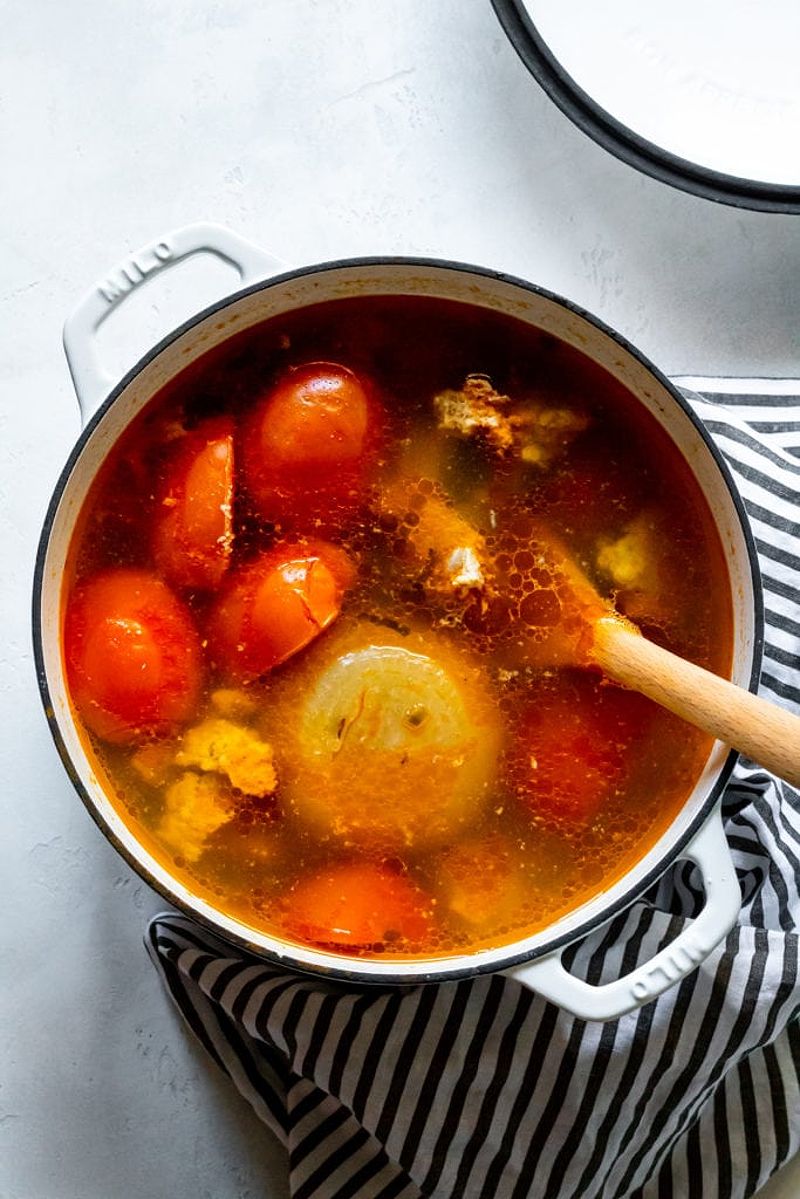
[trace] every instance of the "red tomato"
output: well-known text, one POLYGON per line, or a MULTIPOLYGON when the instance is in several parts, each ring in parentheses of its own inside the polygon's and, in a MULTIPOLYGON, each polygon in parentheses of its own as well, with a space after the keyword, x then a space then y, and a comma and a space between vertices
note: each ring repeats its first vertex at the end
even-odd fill
POLYGON ((159 497, 152 537, 153 554, 159 570, 170 584, 179 588, 204 590, 217 588, 229 566, 233 537, 233 422, 226 418, 212 418, 182 438, 168 467, 159 497))
POLYGON ((430 930, 429 908, 431 901, 406 877, 367 862, 330 867, 317 875, 301 880, 288 896, 289 909, 284 921, 286 929, 301 940, 329 946, 353 947, 400 941, 421 941, 430 930))
POLYGON ((191 718, 199 702, 202 682, 201 646, 189 612, 162 580, 147 571, 130 568, 105 570, 77 587, 68 601, 65 618, 65 656, 70 692, 79 714, 90 730, 107 741, 124 744, 148 735, 170 735, 191 718))
POLYGON ((280 664, 307 645, 335 619, 339 612, 344 591, 352 584, 355 572, 352 562, 343 550, 325 541, 282 544, 242 567, 228 579, 211 613, 208 626, 211 657, 229 675, 242 681, 252 680, 280 664))
POLYGON ((515 795, 533 811, 559 822, 577 824, 590 822, 608 799, 627 784, 631 745, 651 720, 651 704, 644 697, 617 687, 603 684, 592 676, 580 676, 574 673, 560 691, 543 691, 540 697, 521 718, 508 764, 508 778, 515 795))
POLYGON ((242 454, 244 480, 263 517, 278 521, 312 518, 327 524, 335 523, 337 517, 352 512, 358 505, 364 485, 377 420, 363 383, 348 368, 331 363, 313 362, 288 371, 255 406, 243 429, 242 454))

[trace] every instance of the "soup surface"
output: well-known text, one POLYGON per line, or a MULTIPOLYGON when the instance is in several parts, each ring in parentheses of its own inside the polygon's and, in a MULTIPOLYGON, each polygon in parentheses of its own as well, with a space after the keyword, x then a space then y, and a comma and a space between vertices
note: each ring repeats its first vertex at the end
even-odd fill
POLYGON ((730 668, 730 590, 720 545, 704 500, 669 439, 621 385, 572 348, 512 318, 440 300, 388 297, 334 301, 265 322, 205 356, 154 398, 107 458, 80 517, 65 582, 64 656, 73 707, 112 796, 141 841, 191 890, 247 925, 288 940, 368 957, 439 956, 508 943, 541 928, 614 881, 657 840, 691 790, 709 751, 709 739, 644 698, 614 685, 587 664, 586 604, 576 602, 574 579, 634 621, 647 636, 722 674, 730 668))

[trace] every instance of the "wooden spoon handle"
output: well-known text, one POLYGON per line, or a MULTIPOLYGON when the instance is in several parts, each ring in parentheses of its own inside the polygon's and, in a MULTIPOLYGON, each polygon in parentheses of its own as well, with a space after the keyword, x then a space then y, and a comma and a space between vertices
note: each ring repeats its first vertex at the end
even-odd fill
POLYGON ((649 641, 623 622, 613 617, 603 617, 596 622, 591 658, 614 680, 646 695, 682 718, 742 752, 747 756, 796 787, 800 787, 800 718, 775 705, 649 641))

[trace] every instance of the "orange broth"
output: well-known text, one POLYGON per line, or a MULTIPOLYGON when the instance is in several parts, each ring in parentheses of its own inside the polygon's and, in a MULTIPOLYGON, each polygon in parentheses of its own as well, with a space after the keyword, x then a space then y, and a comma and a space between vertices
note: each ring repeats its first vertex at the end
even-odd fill
POLYGON ((183 440, 198 428, 233 429, 235 491, 227 556, 209 586, 168 586, 197 632, 200 658, 197 686, 169 727, 134 731, 113 742, 96 735, 72 661, 71 633, 65 652, 76 718, 111 797, 147 848, 188 888, 244 924, 275 936, 369 957, 439 956, 509 943, 546 926, 619 878, 668 827, 694 785, 710 749, 710 739, 647 700, 611 684, 596 671, 541 658, 542 630, 557 625, 562 609, 535 549, 536 522, 547 520, 599 590, 657 641, 724 676, 730 668, 732 634, 730 589, 722 550, 705 498, 668 437, 625 388, 573 348, 512 318, 441 300, 389 297, 334 301, 272 319, 231 339, 187 369, 157 395, 121 438, 97 477, 77 525, 64 592, 65 610, 102 573, 124 566, 158 577, 153 529, 172 499, 164 482, 183 440), (253 502, 242 439, 252 437, 251 413, 293 368, 319 362, 340 364, 364 384, 371 428, 343 505, 291 508, 291 475, 277 501, 253 502), (287 543, 314 548, 321 540, 345 553, 347 570, 328 557, 315 566, 320 605, 336 590, 339 608, 306 644, 254 677, 237 677, 213 647, 219 588, 250 562, 266 561, 287 543), (271 748, 277 787, 251 795, 212 764, 185 761, 189 730, 209 718, 246 731, 271 748), (492 428, 442 430, 442 394, 462 394, 467 377, 484 376, 510 444, 500 448, 492 428), (191 829, 192 803, 167 821, 170 787, 188 775, 190 787, 222 797, 225 818, 212 814, 210 831, 191 829), (377 685, 369 654, 381 646, 377 685), (460 552, 464 529, 475 558, 460 552), (310 743, 332 737, 330 753, 310 743))

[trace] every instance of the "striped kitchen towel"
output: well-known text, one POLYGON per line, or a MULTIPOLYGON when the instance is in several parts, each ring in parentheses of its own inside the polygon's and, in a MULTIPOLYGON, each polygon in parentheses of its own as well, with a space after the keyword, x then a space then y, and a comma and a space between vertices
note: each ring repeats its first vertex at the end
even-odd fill
MULTIPOLYGON (((726 791, 723 810, 744 899, 739 923, 704 965, 656 1001, 615 1021, 591 1024, 574 1018, 500 975, 406 990, 356 989, 289 975, 242 955, 181 915, 162 914, 149 925, 148 948, 185 1020, 212 1057, 286 1146, 292 1199, 598 1199, 751 1196, 800 1146, 800 975, 797 962, 800 913, 800 794, 751 764, 741 761, 726 791)), ((761 688, 765 695, 800 711, 800 387, 791 396, 777 384, 760 388, 708 383, 690 398, 734 470, 754 530, 765 586, 766 642, 761 688)), ((606 981, 652 956, 703 904, 694 869, 684 862, 627 911, 564 955, 572 970, 592 982, 606 981)))

